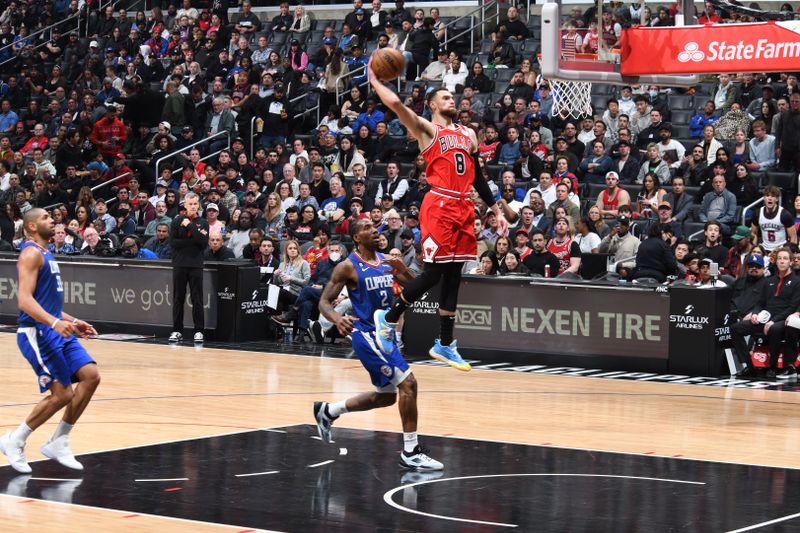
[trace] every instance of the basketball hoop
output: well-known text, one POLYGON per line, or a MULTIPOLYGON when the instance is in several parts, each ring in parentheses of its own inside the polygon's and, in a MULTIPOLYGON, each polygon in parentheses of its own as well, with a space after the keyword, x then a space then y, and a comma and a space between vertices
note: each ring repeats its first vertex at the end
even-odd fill
POLYGON ((586 116, 592 116, 591 94, 592 82, 582 82, 566 80, 552 79, 549 80, 552 90, 553 101, 552 112, 552 116, 559 116, 563 118, 571 117, 575 119, 580 119, 586 116))

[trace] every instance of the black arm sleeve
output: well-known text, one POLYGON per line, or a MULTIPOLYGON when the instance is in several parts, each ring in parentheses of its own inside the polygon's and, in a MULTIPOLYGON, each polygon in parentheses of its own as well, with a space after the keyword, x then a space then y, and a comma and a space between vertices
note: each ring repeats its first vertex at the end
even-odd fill
POLYGON ((475 172, 473 185, 481 198, 488 207, 492 207, 496 203, 494 195, 493 195, 489 186, 482 174, 479 162, 479 154, 474 152, 473 157, 475 172))

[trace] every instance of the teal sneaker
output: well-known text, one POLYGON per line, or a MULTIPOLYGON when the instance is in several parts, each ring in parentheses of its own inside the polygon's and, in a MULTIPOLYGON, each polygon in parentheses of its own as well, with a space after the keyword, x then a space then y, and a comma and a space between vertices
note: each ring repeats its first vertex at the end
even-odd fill
POLYGON ((395 331, 396 323, 388 323, 385 318, 388 310, 376 310, 373 315, 373 318, 375 326, 375 338, 379 348, 384 354, 388 355, 392 353, 395 345, 395 331))
POLYGON ((440 341, 440 339, 436 339, 434 345, 429 351, 429 355, 433 358, 461 371, 467 372, 471 370, 471 365, 465 361, 463 359, 458 352, 457 343, 455 340, 448 346, 443 346, 440 341))

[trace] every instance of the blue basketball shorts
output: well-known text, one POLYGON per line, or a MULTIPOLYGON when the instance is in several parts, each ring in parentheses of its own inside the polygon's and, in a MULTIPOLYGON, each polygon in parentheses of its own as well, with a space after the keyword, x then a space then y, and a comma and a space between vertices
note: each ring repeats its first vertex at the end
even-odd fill
POLYGON ((17 331, 17 337, 18 347, 37 375, 40 392, 44 392, 50 388, 52 381, 56 380, 66 387, 78 380, 73 377, 77 371, 84 366, 95 362, 85 349, 74 336, 64 338, 53 329, 48 326, 39 324, 34 327, 20 327, 17 331))
POLYGON ((363 332, 357 329, 352 331, 352 346, 355 353, 370 376, 372 382, 379 393, 393 393, 397 391, 398 385, 404 381, 412 371, 395 344, 391 354, 386 355, 381 352, 373 336, 375 332, 363 332))

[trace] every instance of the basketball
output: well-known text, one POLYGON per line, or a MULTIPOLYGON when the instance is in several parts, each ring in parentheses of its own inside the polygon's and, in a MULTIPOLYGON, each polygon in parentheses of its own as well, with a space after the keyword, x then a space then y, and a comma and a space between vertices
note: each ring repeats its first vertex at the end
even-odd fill
POLYGON ((386 47, 381 49, 376 50, 373 54, 371 65, 375 74, 380 81, 387 82, 395 79, 403 73, 405 65, 404 58, 401 52, 395 49, 386 47))

